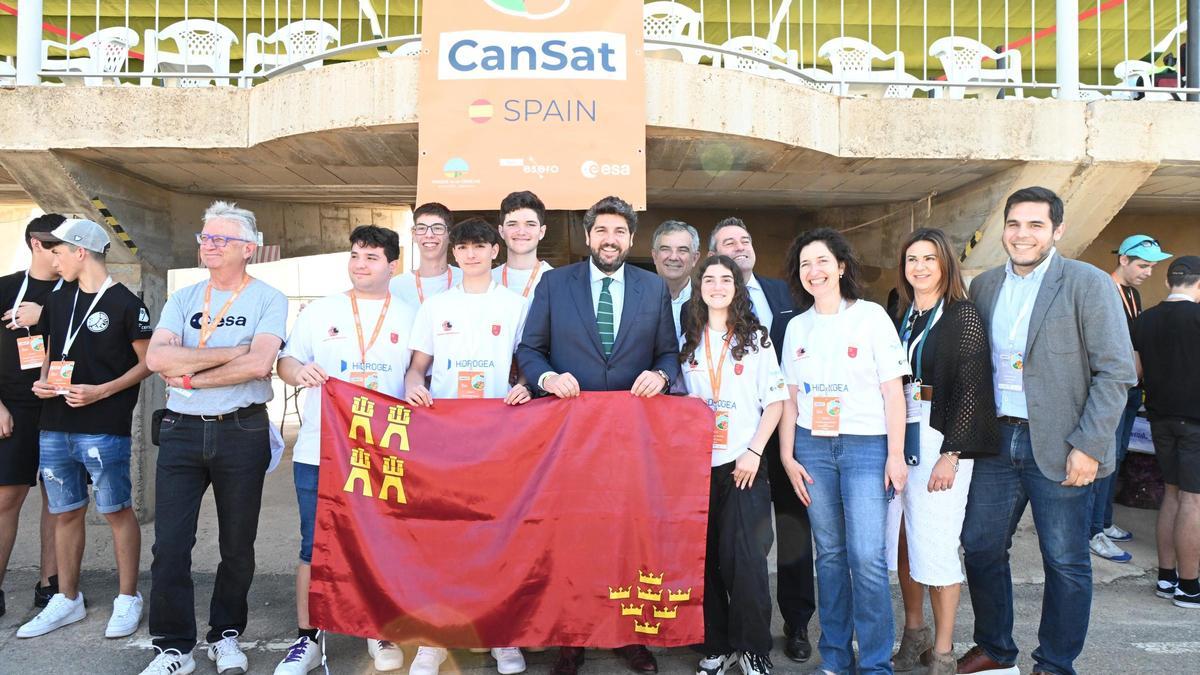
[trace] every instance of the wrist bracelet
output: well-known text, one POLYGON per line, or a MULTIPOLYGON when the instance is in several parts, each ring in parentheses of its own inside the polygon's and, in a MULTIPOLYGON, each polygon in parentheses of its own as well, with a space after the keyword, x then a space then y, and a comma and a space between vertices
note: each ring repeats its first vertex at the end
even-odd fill
POLYGON ((758 451, 756 451, 752 448, 748 447, 745 449, 760 458, 762 457, 762 453, 758 451))

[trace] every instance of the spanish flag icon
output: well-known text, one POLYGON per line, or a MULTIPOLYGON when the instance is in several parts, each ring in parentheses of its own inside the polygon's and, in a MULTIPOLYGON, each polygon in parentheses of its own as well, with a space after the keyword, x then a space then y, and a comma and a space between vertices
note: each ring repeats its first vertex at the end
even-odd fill
POLYGON ((493 116, 493 107, 490 101, 486 99, 477 99, 471 103, 468 109, 468 114, 471 120, 477 123, 487 123, 493 116))

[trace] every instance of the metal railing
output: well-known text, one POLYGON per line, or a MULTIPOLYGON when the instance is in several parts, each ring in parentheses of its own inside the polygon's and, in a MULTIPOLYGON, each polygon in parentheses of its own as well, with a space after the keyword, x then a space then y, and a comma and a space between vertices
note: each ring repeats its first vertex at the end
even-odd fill
MULTIPOLYGON (((1091 99, 1100 97, 1177 99, 1200 96, 1200 86, 1186 86, 1187 11, 1198 12, 1199 0, 877 0, 662 0, 645 4, 647 57, 678 56, 702 65, 736 68, 848 95, 1009 96, 1033 95, 1091 99), (653 20, 656 10, 666 19, 653 20)), ((195 85, 226 81, 245 85, 323 63, 412 53, 420 41, 422 0, 19 0, 17 73, 64 81, 164 83, 195 85), (75 45, 101 30, 121 27, 137 38, 120 68, 103 68, 93 53, 41 44, 43 40, 75 45), (180 49, 168 38, 180 22, 198 19, 223 36, 219 59, 200 49, 180 49), (304 44, 286 37, 301 22, 320 27, 321 35, 306 34, 304 44), (22 14, 38 11, 41 26, 22 14), (22 69, 27 60, 37 61, 35 70, 22 69), (37 54, 26 44, 35 40, 37 54)))

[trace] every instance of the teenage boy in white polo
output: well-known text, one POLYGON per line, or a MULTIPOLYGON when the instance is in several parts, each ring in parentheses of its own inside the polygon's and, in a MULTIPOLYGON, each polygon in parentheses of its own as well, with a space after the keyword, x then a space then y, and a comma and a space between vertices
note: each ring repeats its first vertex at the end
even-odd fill
POLYGON ((132 417, 141 381, 150 375, 145 359, 152 331, 148 311, 139 298, 121 283, 114 283, 105 266, 105 252, 111 240, 99 224, 85 220, 66 220, 51 232, 35 234, 53 252, 55 267, 66 284, 48 297, 37 328, 46 341, 46 358, 32 392, 44 401, 40 421, 40 469, 51 513, 56 514, 55 538, 60 588, 43 611, 17 631, 18 638, 37 637, 86 617, 83 593, 78 589, 84 542, 84 519, 88 498, 87 478, 91 478, 96 508, 111 526, 120 589, 104 636, 111 638, 124 637, 138 630, 143 604, 137 585, 141 541, 140 530, 132 505, 130 469, 132 417))
POLYGON ((512 192, 501 201, 499 231, 507 250, 506 262, 492 270, 492 279, 506 288, 520 294, 531 302, 543 274, 553 268, 550 264, 538 258, 538 247, 546 232, 544 203, 532 191, 512 192))
MULTIPOLYGON (((293 472, 300 514, 301 544, 296 576, 297 637, 276 669, 274 675, 303 675, 321 664, 318 630, 310 623, 308 604, 320 460, 321 406, 320 386, 331 377, 348 381, 396 398, 404 396, 404 376, 409 362, 409 331, 415 312, 389 292, 388 286, 398 264, 400 249, 397 233, 378 226, 366 225, 357 227, 350 235, 350 260, 347 266, 352 289, 313 301, 297 318, 278 364, 278 375, 290 385, 309 388, 305 395, 303 422, 293 450, 293 472)), ((376 671, 387 673, 403 666, 403 653, 394 643, 377 639, 366 640, 376 671)))
POLYGON ((419 255, 418 269, 393 278, 390 285, 391 292, 412 307, 414 311, 430 298, 448 290, 461 281, 462 271, 448 264, 447 255, 449 231, 453 223, 453 215, 448 208, 436 201, 419 205, 413 212, 412 242, 419 255))
MULTIPOLYGON (((491 267, 499 252, 500 237, 496 229, 481 218, 471 218, 454 226, 450 234, 450 247, 463 274, 463 282, 446 293, 430 299, 418 311, 409 342, 412 355, 405 381, 406 401, 415 406, 432 406, 437 398, 504 398, 507 404, 518 405, 531 400, 530 389, 522 382, 509 386, 513 355, 520 340, 528 304, 518 293, 506 289, 492 280, 491 267), (425 374, 432 368, 431 387, 425 387, 425 374)), ((410 675, 437 675, 440 665, 447 657, 447 649, 421 646, 410 667, 410 675)), ((491 649, 499 674, 506 675, 523 672, 527 666, 519 647, 504 647, 491 649)))

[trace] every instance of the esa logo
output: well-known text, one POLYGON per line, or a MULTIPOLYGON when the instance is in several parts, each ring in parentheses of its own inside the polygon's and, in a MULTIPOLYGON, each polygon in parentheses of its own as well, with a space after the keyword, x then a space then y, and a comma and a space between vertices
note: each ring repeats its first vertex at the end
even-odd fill
MULTIPOLYGON (((247 318, 243 316, 224 316, 216 327, 241 326, 247 326, 247 318)), ((202 320, 202 313, 198 312, 191 317, 190 324, 194 329, 200 330, 202 327, 201 318, 202 320)))
POLYGON ((613 176, 630 176, 632 170, 630 164, 601 163, 591 160, 586 160, 581 165, 580 170, 584 178, 592 179, 602 176, 606 177, 613 176))

